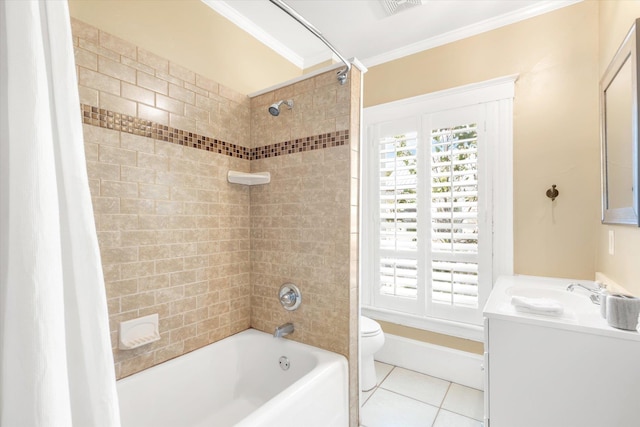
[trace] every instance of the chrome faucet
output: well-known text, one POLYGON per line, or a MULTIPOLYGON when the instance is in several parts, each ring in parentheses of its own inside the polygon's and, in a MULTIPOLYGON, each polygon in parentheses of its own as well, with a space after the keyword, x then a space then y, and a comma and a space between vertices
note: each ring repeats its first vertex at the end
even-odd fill
POLYGON ((606 289, 606 285, 598 283, 598 289, 593 289, 578 283, 572 283, 567 286, 566 290, 573 293, 574 288, 579 287, 584 289, 592 293, 590 296, 590 300, 595 304, 600 304, 600 294, 606 289))
POLYGON ((294 332, 294 325, 290 322, 276 327, 274 333, 274 337, 277 338, 285 336, 294 332))

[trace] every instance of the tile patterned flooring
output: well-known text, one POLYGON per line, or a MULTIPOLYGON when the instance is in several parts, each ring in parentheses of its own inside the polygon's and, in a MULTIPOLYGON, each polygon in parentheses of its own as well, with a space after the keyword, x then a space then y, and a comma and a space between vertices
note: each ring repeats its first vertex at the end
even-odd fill
POLYGON ((362 393, 362 427, 482 427, 483 411, 483 392, 475 389, 391 365, 375 361, 378 386, 369 392, 362 393))

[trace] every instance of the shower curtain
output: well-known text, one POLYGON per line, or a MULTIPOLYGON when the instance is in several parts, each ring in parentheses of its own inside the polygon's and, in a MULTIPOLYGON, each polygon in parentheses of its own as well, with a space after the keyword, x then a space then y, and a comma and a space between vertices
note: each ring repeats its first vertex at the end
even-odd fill
POLYGON ((66 1, 5 0, 0 2, 0 426, 119 426, 119 415, 104 286, 87 176, 69 15, 66 1))

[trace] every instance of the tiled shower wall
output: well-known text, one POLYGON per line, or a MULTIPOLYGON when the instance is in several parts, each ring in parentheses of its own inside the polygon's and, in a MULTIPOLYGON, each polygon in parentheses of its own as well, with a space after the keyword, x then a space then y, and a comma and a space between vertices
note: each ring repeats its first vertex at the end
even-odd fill
POLYGON ((249 228, 249 188, 227 184, 225 175, 229 169, 248 171, 250 167, 246 148, 249 144, 249 99, 188 70, 78 21, 73 19, 73 31, 84 126, 87 162, 106 284, 117 377, 121 378, 248 328, 250 323, 249 228), (159 312, 161 341, 131 351, 118 351, 118 322, 159 312))
POLYGON ((346 86, 337 82, 335 70, 251 99, 236 93, 190 71, 76 20, 72 21, 84 124, 87 161, 106 282, 117 376, 121 378, 252 326, 270 333, 276 325, 292 320, 297 330, 289 338, 343 354, 349 358, 352 425, 357 425, 357 337, 357 280, 357 187, 360 72, 353 70, 346 86), (117 326, 120 321, 159 312, 161 341, 132 351, 117 351, 117 326), (271 184, 250 188, 226 183, 226 172, 230 170, 271 172, 271 184), (297 312, 286 312, 277 301, 276 291, 284 282, 296 282, 303 294, 303 304, 297 312), (279 99, 294 99, 293 110, 283 107, 279 117, 270 116, 266 107, 279 99))
POLYGON ((257 147, 265 144, 279 144, 274 151, 262 149, 259 154, 267 157, 251 161, 251 172, 270 171, 272 179, 269 185, 252 187, 251 192, 251 281, 252 285, 251 318, 252 327, 270 332, 278 325, 291 321, 296 327, 291 339, 343 354, 350 359, 350 389, 352 406, 351 425, 357 425, 358 375, 357 353, 358 321, 358 300, 357 275, 358 133, 351 135, 353 123, 359 121, 360 72, 353 70, 346 84, 339 85, 334 70, 251 99, 251 114, 252 144, 257 147), (281 284, 293 281, 300 289, 304 302, 295 312, 284 311, 275 297, 281 284), (304 152, 288 154, 291 148, 306 143, 310 135, 321 135, 325 143, 312 146, 304 152), (268 112, 268 106, 282 99, 294 101, 293 109, 282 108, 279 116, 273 117, 268 112))

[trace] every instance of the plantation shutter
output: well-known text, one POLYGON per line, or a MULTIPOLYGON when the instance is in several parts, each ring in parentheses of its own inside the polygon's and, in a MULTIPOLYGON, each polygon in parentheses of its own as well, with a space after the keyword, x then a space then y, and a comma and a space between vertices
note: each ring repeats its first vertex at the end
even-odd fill
POLYGON ((418 268, 417 263, 418 245, 417 232, 418 228, 417 191, 417 132, 409 132, 404 134, 382 137, 379 141, 379 243, 380 293, 383 295, 417 299, 418 277, 418 268))
POLYGON ((474 308, 478 307, 478 141, 477 124, 472 123, 431 130, 431 220, 430 224, 431 242, 431 297, 433 303, 474 308))

